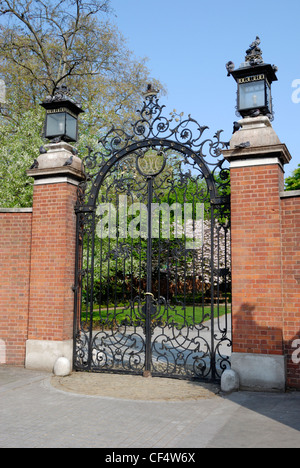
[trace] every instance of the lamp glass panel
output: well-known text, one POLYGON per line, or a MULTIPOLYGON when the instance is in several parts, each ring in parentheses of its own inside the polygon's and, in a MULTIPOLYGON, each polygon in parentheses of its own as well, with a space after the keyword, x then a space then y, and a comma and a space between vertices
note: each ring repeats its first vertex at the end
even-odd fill
POLYGON ((267 87, 266 85, 267 91, 267 103, 269 111, 272 112, 272 103, 271 92, 271 88, 269 84, 267 82, 267 87))
POLYGON ((64 135, 65 131, 65 113, 56 113, 52 114, 48 114, 47 116, 46 133, 46 137, 50 137, 55 136, 64 135))
POLYGON ((67 112, 66 117, 66 136, 72 141, 77 141, 77 119, 69 114, 67 112))
POLYGON ((262 79, 261 81, 239 84, 239 109, 247 109, 263 107, 266 105, 265 100, 265 83, 262 79))

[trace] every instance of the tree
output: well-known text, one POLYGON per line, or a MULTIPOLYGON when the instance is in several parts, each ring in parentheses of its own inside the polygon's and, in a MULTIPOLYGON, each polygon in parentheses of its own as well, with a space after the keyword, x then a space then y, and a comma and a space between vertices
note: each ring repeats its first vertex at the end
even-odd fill
POLYGON ((38 149, 42 142, 43 113, 38 105, 48 95, 52 95, 56 87, 64 83, 77 95, 85 111, 80 120, 78 151, 80 157, 87 151, 86 146, 94 146, 101 135, 113 125, 117 127, 126 127, 126 123, 132 120, 137 106, 141 104, 142 94, 148 82, 152 81, 162 89, 161 85, 155 80, 151 80, 145 60, 137 60, 127 48, 121 33, 105 17, 110 11, 110 0, 62 0, 55 2, 48 0, 0 0, 0 68, 2 77, 6 84, 6 105, 1 107, 0 120, 1 147, 0 152, 0 180, 1 206, 5 206, 9 202, 9 206, 31 206, 32 182, 28 182, 26 172, 34 158, 38 155, 38 149), (2 180, 18 179, 9 184, 2 180), (30 133, 26 126, 31 118, 30 133), (20 199, 20 190, 24 195, 20 199))
POLYGON ((39 154, 39 148, 42 144, 42 140, 40 136, 42 124, 42 108, 35 110, 30 110, 23 114, 23 118, 17 126, 13 120, 0 125, 0 206, 9 208, 18 207, 30 207, 32 202, 33 185, 32 180, 27 177, 26 172, 30 167, 34 158, 37 158, 39 154))
POLYGON ((299 164, 297 169, 293 172, 292 176, 288 177, 285 181, 285 187, 287 191, 296 190, 300 190, 300 164, 299 164))
POLYGON ((6 61, 13 62, 17 67, 30 75, 31 81, 42 86, 48 94, 52 94, 54 90, 63 80, 72 75, 83 76, 88 72, 88 67, 93 67, 93 74, 101 72, 105 66, 107 70, 110 65, 111 50, 107 48, 109 41, 105 41, 105 47, 96 61, 95 57, 99 50, 96 36, 98 27, 96 17, 101 12, 108 12, 110 0, 62 0, 58 2, 35 0, 0 0, 0 16, 8 18, 5 26, 1 28, 1 45, 2 49, 1 56, 6 61))
MULTIPOLYGON (((39 103, 41 99, 47 95, 52 95, 57 86, 63 82, 79 94, 85 108, 91 111, 98 108, 97 119, 108 113, 120 114, 121 110, 134 107, 141 91, 149 80, 149 72, 145 65, 145 60, 136 60, 126 48, 124 39, 119 31, 108 20, 104 21, 100 13, 108 13, 110 0, 62 0, 57 3, 49 1, 29 0, 16 1, 12 0, 0 0, 0 17, 8 21, 0 28, 0 55, 1 71, 6 79, 10 107, 21 112, 39 103)), ((95 123, 91 117, 90 126, 95 123)))

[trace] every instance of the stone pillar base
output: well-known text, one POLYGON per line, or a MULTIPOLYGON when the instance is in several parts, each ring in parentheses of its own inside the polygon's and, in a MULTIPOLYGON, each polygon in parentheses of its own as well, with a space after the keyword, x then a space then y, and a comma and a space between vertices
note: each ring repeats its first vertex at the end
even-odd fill
POLYGON ((240 389, 244 390, 265 391, 277 391, 284 392, 286 389, 286 356, 276 355, 242 353, 233 353, 231 357, 231 368, 239 375, 240 389))
POLYGON ((53 372, 54 365, 58 358, 63 357, 67 358, 72 366, 73 352, 73 340, 59 341, 30 340, 29 340, 27 340, 26 345, 26 353, 25 368, 32 370, 39 370, 49 372, 53 372))

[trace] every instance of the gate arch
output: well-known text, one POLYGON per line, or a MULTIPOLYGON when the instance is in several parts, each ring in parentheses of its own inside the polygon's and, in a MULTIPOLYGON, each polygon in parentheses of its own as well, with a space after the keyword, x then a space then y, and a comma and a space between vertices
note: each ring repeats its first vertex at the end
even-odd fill
POLYGON ((194 159, 196 164, 200 167, 210 189, 210 198, 212 201, 217 200, 219 196, 218 191, 214 177, 204 160, 190 148, 186 146, 170 140, 164 139, 150 138, 127 146, 126 148, 116 152, 107 162, 103 162, 101 169, 98 173, 91 189, 87 205, 94 208, 97 200, 98 193, 103 181, 113 166, 127 156, 145 148, 158 147, 170 148, 171 149, 194 159))
POLYGON ((227 144, 220 141, 221 132, 217 132, 213 139, 201 139, 206 128, 190 117, 184 121, 181 114, 175 127, 171 127, 173 120, 162 116, 163 107, 154 93, 146 96, 138 121, 131 125, 132 132, 113 128, 99 141, 100 151, 90 150, 84 161, 86 180, 79 187, 77 208, 77 222, 74 333, 74 369, 101 372, 119 372, 183 378, 218 380, 224 370, 230 366, 229 350, 231 345, 230 328, 230 229, 229 197, 226 193, 229 181, 221 151, 227 144), (138 215, 134 218, 133 206, 138 215))

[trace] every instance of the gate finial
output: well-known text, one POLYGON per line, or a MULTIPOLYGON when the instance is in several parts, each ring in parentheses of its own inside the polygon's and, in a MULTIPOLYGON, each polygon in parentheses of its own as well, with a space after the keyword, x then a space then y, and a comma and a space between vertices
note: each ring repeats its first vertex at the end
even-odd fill
POLYGON ((159 90, 156 90, 153 86, 152 84, 148 84, 147 87, 147 89, 145 93, 143 93, 145 98, 146 98, 150 96, 157 96, 157 95, 159 92, 159 90))

